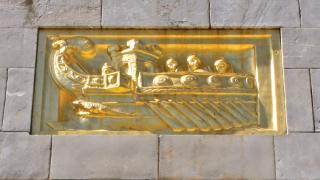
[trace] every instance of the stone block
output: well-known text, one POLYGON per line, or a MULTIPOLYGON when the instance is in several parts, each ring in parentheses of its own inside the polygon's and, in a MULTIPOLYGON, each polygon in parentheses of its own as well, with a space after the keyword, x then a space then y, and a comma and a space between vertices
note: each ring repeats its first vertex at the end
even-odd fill
POLYGON ((311 69, 311 81, 312 91, 313 105, 314 121, 315 129, 316 131, 320 131, 320 69, 311 69))
MULTIPOLYGON (((101 19, 101 0, 67 0, 69 1, 61 0, 53 0, 55 1, 47 0, 37 0, 32 3, 30 3, 31 9, 28 14, 29 21, 34 24, 40 26, 67 26, 96 27, 100 27, 101 19)), ((30 0, 28 1, 32 2, 34 1, 30 0)))
POLYGON ((47 179, 49 175, 50 149, 51 141, 51 137, 43 135, 41 136, 31 136, 27 133, 0 133, 0 179, 47 179))
POLYGON ((245 136, 223 135, 201 135, 171 136, 160 136, 159 165, 159 177, 165 179, 275 179, 273 136, 245 136))
POLYGON ((53 136, 53 141, 52 158, 50 178, 55 179, 155 179, 157 175, 158 145, 158 137, 153 135, 117 135, 103 136, 53 136))
POLYGON ((289 131, 297 131, 312 132, 314 131, 313 120, 312 110, 311 93, 310 83, 309 70, 307 69, 286 69, 285 72, 286 99, 287 115, 287 122, 289 131))
POLYGON ((190 28, 209 28, 209 4, 208 0, 177 0, 173 1, 169 0, 102 0, 102 26, 107 27, 160 27, 175 28, 179 27, 190 28))
POLYGON ((34 67, 35 61, 37 42, 37 29, 12 28, 0 28, 0 67, 34 67))
POLYGON ((8 1, 1 1, 0 8, 0 18, 1 22, 0 27, 19 27, 24 26, 24 27, 47 26, 82 26, 86 27, 91 26, 100 26, 101 16, 101 0, 70 0, 66 1, 62 0, 53 0, 55 1, 47 0, 12 0, 8 1))
POLYGON ((300 27, 300 21, 298 0, 210 0, 211 27, 234 26, 256 26, 263 27, 267 26, 280 27, 300 27))
POLYGON ((287 136, 281 136, 275 137, 275 145, 276 167, 276 173, 277 179, 319 179, 320 175, 320 153, 320 144, 318 143, 320 140, 320 134, 316 133, 297 133, 295 134, 290 134, 287 136))
POLYGON ((282 32, 283 53, 284 59, 284 64, 285 68, 320 68, 320 60, 319 62, 320 52, 319 50, 320 46, 320 29, 312 28, 306 29, 308 28, 297 29, 299 28, 285 28, 281 30, 282 32))
POLYGON ((300 1, 301 15, 301 27, 320 27, 320 12, 319 14, 320 8, 320 1, 318 0, 298 0, 300 1))
POLYGON ((8 77, 6 93, 6 97, 4 113, 2 131, 30 131, 32 102, 33 92, 34 73, 34 69, 28 68, 9 68, 8 71, 8 77))
POLYGON ((3 112, 4 108, 5 94, 7 78, 7 70, 4 68, 0 68, 0 131, 2 126, 3 112))

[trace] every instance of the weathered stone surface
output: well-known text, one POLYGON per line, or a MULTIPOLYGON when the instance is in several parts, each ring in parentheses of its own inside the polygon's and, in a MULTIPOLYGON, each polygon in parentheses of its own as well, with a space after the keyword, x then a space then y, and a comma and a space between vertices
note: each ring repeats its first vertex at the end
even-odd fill
POLYGON ((320 1, 318 0, 298 0, 300 1, 301 15, 301 27, 320 27, 320 12, 319 14, 320 8, 320 1))
POLYGON ((0 22, 0 27, 15 27, 20 26, 27 25, 27 15, 30 9, 28 4, 32 3, 34 1, 30 0, 2 0, 0 3, 0 18, 1 24, 0 22))
POLYGON ((5 106, 4 113, 2 131, 30 131, 31 115, 32 103, 33 89, 34 73, 34 69, 28 68, 10 68, 8 71, 8 78, 6 96, 5 106))
POLYGON ((101 0, 70 0, 66 1, 62 0, 53 0, 55 1, 47 0, 11 0, 9 1, 1 1, 0 6, 0 18, 1 22, 0 27, 19 27, 23 26, 27 27, 42 26, 100 26, 101 16, 101 0))
POLYGON ((320 69, 311 69, 311 83, 312 89, 313 107, 314 119, 315 129, 316 131, 320 131, 320 69))
POLYGON ((276 171, 277 179, 319 179, 320 175, 320 170, 319 172, 320 164, 320 144, 318 143, 320 140, 320 134, 314 133, 297 133, 295 134, 290 134, 287 136, 279 136, 275 137, 275 144, 276 166, 276 171))
POLYGON ((311 132, 314 130, 313 123, 312 109, 311 96, 309 70, 305 69, 286 69, 285 72, 286 99, 287 115, 287 119, 288 127, 289 131, 307 131, 311 132))
POLYGON ((300 25, 299 11, 298 0, 210 0, 211 16, 211 27, 218 26, 269 26, 292 27, 299 27, 300 25))
POLYGON ((160 147, 159 154, 160 158, 159 167, 159 177, 165 179, 177 178, 178 179, 275 179, 273 143, 273 137, 269 136, 239 136, 221 135, 187 136, 160 136, 160 147))
POLYGON ((6 85, 7 77, 7 70, 4 68, 0 68, 0 129, 1 131, 2 124, 3 112, 4 108, 5 94, 6 85))
POLYGON ((200 28, 209 27, 209 4, 208 0, 174 0, 176 1, 168 0, 103 0, 102 13, 102 26, 115 27, 141 27, 145 26, 154 27, 167 27, 171 28, 178 27, 191 27, 200 28))
POLYGON ((47 179, 49 174, 50 149, 51 141, 50 136, 31 136, 27 133, 0 133, 0 179, 47 179))
POLYGON ((110 136, 53 136, 53 144, 51 170, 50 176, 54 179, 88 179, 92 178, 99 179, 152 179, 156 178, 157 174, 158 144, 158 137, 153 135, 146 135, 136 136, 138 135, 125 136, 112 135, 110 136))
POLYGON ((320 52, 319 50, 320 46, 320 29, 308 29, 288 28, 284 28, 282 31, 282 38, 284 57, 284 64, 286 68, 320 68, 320 60, 319 62, 320 52))
POLYGON ((35 61, 36 50, 37 36, 37 29, 9 28, 0 28, 0 67, 34 67, 35 61))

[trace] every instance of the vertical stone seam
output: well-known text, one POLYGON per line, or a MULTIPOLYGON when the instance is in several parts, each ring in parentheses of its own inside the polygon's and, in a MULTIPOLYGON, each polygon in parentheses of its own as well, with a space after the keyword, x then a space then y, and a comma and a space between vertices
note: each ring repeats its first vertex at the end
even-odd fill
POLYGON ((103 0, 100 0, 100 29, 102 29, 102 24, 103 10, 103 0))
POLYGON ((50 149, 49 155, 49 159, 48 174, 48 179, 50 179, 51 175, 51 171, 52 157, 52 153, 53 147, 52 149, 53 145, 52 147, 53 142, 53 138, 51 134, 50 139, 50 146, 49 151, 50 149))
POLYGON ((310 90, 311 99, 312 111, 313 126, 313 132, 317 131, 316 130, 315 125, 314 108, 313 95, 313 91, 312 78, 311 69, 308 69, 309 75, 310 90))
POLYGON ((298 1, 299 15, 299 18, 300 22, 299 20, 300 24, 300 29, 302 26, 302 18, 301 9, 301 5, 300 0, 296 0, 298 1))
POLYGON ((158 154, 157 161, 157 173, 156 178, 157 180, 161 178, 159 177, 160 175, 160 135, 157 136, 158 142, 157 150, 158 148, 157 156, 158 154))
POLYGON ((32 97, 31 110, 30 117, 31 115, 30 119, 31 123, 30 121, 29 134, 30 135, 32 135, 33 113, 34 101, 35 95, 35 91, 36 75, 36 68, 37 64, 38 48, 39 34, 40 32, 39 27, 37 27, 36 38, 36 42, 35 40, 36 46, 34 60, 34 66, 33 70, 34 68, 33 77, 34 75, 33 80, 32 93, 32 97))
POLYGON ((277 177, 277 163, 276 156, 276 152, 275 147, 276 149, 275 142, 275 136, 273 136, 272 140, 273 138, 273 149, 274 163, 274 173, 275 171, 274 176, 275 176, 274 179, 278 178, 277 177))
POLYGON ((208 0, 208 6, 209 20, 209 29, 213 28, 211 26, 211 0, 208 0))
POLYGON ((8 68, 5 68, 6 77, 5 78, 5 84, 4 93, 4 97, 3 102, 0 102, 3 104, 3 108, 0 113, 2 114, 1 118, 1 122, 0 131, 2 131, 4 115, 5 108, 6 102, 5 104, 6 100, 7 89, 8 75, 8 68))

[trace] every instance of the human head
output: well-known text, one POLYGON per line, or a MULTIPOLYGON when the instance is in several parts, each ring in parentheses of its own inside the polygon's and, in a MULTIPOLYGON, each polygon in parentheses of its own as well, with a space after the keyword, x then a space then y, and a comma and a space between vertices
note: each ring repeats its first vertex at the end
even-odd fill
POLYGON ((177 69, 178 65, 178 63, 175 59, 171 58, 169 58, 166 62, 166 67, 169 72, 173 72, 177 69))
POLYGON ((103 64, 102 69, 102 70, 106 70, 109 66, 107 62, 103 64))
POLYGON ((216 60, 214 64, 215 68, 218 73, 224 73, 231 72, 231 67, 230 63, 228 63, 222 56, 220 59, 216 60))
POLYGON ((200 68, 202 63, 200 59, 194 55, 191 55, 187 57, 187 61, 188 65, 191 69, 193 71, 200 68))

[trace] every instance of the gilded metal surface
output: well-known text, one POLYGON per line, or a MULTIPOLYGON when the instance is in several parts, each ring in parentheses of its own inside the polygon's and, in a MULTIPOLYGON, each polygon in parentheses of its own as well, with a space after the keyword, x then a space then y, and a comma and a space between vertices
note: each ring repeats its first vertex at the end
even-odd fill
POLYGON ((249 134, 253 133, 274 134, 286 133, 282 61, 279 31, 275 30, 128 30, 48 30, 44 29, 40 31, 36 72, 36 81, 32 128, 34 134, 105 133, 154 133, 165 134, 188 133, 232 133, 249 134))

